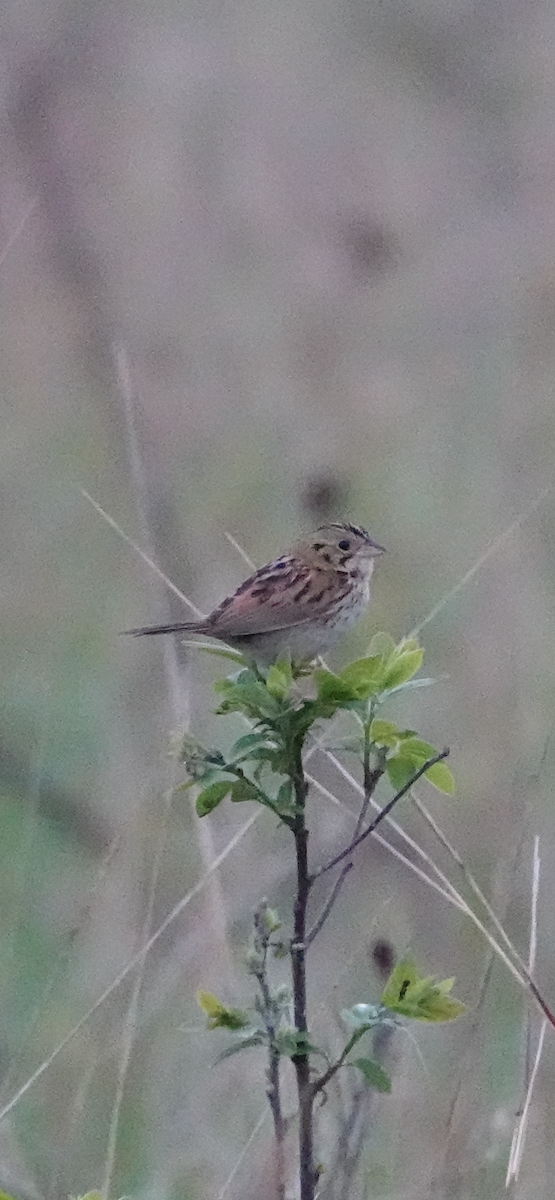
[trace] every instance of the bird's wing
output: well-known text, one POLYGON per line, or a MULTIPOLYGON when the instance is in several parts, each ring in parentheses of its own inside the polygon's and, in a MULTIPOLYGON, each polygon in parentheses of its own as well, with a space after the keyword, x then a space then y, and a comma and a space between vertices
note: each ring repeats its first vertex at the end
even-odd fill
POLYGON ((210 615, 204 623, 206 633, 212 632, 219 637, 239 637, 273 632, 308 623, 326 613, 333 598, 338 598, 336 578, 329 578, 327 572, 299 562, 294 556, 286 555, 258 571, 245 581, 232 596, 227 597, 210 615))

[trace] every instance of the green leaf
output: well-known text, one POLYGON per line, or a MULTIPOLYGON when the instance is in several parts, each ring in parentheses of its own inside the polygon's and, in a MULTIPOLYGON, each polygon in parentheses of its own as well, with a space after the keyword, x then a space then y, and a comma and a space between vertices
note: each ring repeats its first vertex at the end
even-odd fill
POLYGON ((307 1033, 299 1031, 292 1027, 283 1027, 278 1030, 274 1039, 274 1043, 279 1052, 286 1057, 292 1058, 298 1055, 304 1055, 312 1053, 322 1053, 311 1042, 307 1033))
POLYGON ((390 1093, 392 1089, 392 1083, 390 1077, 378 1063, 371 1059, 367 1058, 358 1058, 348 1065, 355 1065, 362 1072, 365 1082, 379 1091, 383 1093, 390 1093))
POLYGON ((402 735, 398 728, 394 723, 376 718, 371 722, 369 733, 370 740, 373 744, 394 748, 398 743, 402 735))
POLYGON ((318 718, 331 715, 338 705, 331 705, 323 704, 318 700, 305 700, 296 708, 291 708, 285 716, 284 721, 280 723, 280 731, 286 746, 290 748, 292 739, 299 738, 303 739, 310 728, 318 718))
POLYGON ((389 633, 382 632, 378 632, 372 638, 368 649, 371 656, 379 656, 385 660, 390 658, 396 648, 396 643, 389 633))
MULTIPOLYGON (((398 753, 389 758, 386 765, 386 770, 390 781, 395 790, 399 790, 407 784, 412 777, 425 762, 435 756, 436 750, 432 745, 412 735, 411 731, 406 731, 406 735, 401 735, 398 753)), ((447 794, 453 794, 455 789, 454 779, 451 771, 443 761, 432 766, 426 771, 425 776, 437 789, 447 794)))
POLYGON ((386 767, 386 772, 389 780, 393 788, 396 792, 401 790, 409 781, 414 776, 416 768, 412 760, 399 755, 387 760, 386 767))
POLYGON ((428 759, 436 754, 436 749, 429 743, 425 741, 411 731, 407 730, 404 735, 401 750, 402 757, 411 757, 416 764, 420 765, 428 759))
POLYGON ((453 1020, 465 1011, 465 1004, 449 996, 455 979, 439 981, 433 976, 421 977, 412 958, 406 958, 396 965, 382 994, 381 1001, 389 1010, 400 1015, 432 1023, 453 1020))
POLYGON ((280 700, 284 700, 288 697, 293 681, 291 662, 289 659, 280 659, 277 663, 271 666, 268 671, 266 678, 266 686, 269 692, 275 697, 280 700))
POLYGON ((266 746, 268 743, 268 738, 266 733, 258 732, 253 732, 240 737, 234 744, 231 749, 230 754, 235 761, 241 756, 245 754, 250 754, 252 750, 256 749, 261 746, 266 746))
POLYGON ((222 780, 211 784, 199 793, 196 802, 196 810, 199 817, 204 817, 215 809, 232 789, 233 784, 233 780, 222 780))
POLYGON ((428 687, 436 684, 438 680, 434 678, 427 677, 420 677, 416 679, 411 679, 393 688, 388 688, 388 694, 391 695, 396 694, 414 689, 428 687))
POLYGON ((352 699, 363 700, 379 693, 384 688, 384 663, 381 656, 372 656, 356 660, 345 668, 339 676, 340 680, 351 692, 352 699))
POLYGON ((269 745, 264 745, 254 749, 249 757, 254 762, 259 764, 257 770, 261 770, 263 765, 267 763, 275 774, 282 774, 286 773, 289 756, 284 748, 277 747, 273 748, 269 745))
POLYGON ((283 713, 283 703, 277 700, 270 692, 263 681, 258 678, 253 671, 247 669, 240 672, 236 679, 217 680, 213 688, 222 695, 222 700, 216 712, 221 713, 240 711, 252 719, 260 721, 266 719, 275 720, 283 713))
POLYGON ((279 789, 275 800, 275 804, 279 811, 282 812, 290 811, 292 806, 293 786, 291 779, 286 779, 281 785, 279 789))
POLYGON ((238 1040, 234 1042, 231 1046, 226 1047, 216 1058, 216 1062, 219 1062, 246 1049, 263 1045, 267 1043, 267 1039, 262 1031, 258 1030, 252 1033, 248 1033, 239 1036, 238 1040))
POLYGON ((239 1030, 250 1024, 247 1014, 240 1010, 228 1007, 221 1003, 214 994, 201 989, 196 992, 197 1003, 208 1019, 207 1025, 209 1029, 220 1027, 232 1030, 239 1030))
POLYGON ((259 790, 256 785, 244 776, 234 782, 231 789, 231 801, 234 803, 257 800, 261 799, 259 790))
POLYGON ((424 654, 423 650, 419 648, 406 651, 394 656, 386 666, 382 682, 382 690, 389 690, 397 687, 409 680, 419 669, 422 663, 424 654))
POLYGON ((355 698, 352 689, 347 684, 343 683, 339 676, 326 669, 317 669, 314 673, 314 678, 317 688, 317 701, 322 705, 328 705, 336 707, 355 698))
POLYGON ((259 909, 259 919, 266 935, 270 935, 282 927, 282 923, 277 912, 273 909, 265 902, 261 902, 259 909))
POLYGON ((455 780, 452 772, 445 762, 442 761, 435 764, 426 771, 425 778, 438 790, 444 794, 453 795, 455 791, 455 780))

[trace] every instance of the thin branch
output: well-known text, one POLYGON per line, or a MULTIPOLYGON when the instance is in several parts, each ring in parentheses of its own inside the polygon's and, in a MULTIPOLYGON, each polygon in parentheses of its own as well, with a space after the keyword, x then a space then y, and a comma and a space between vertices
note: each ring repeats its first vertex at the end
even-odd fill
MULTIPOLYGON (((383 765, 371 770, 371 745, 369 733, 369 724, 366 724, 365 730, 363 772, 364 782, 364 797, 360 812, 356 822, 353 838, 355 841, 362 829, 369 805, 376 787, 383 773, 383 765)), ((348 861, 344 865, 332 888, 319 916, 314 923, 306 938, 307 947, 313 942, 331 913, 343 885, 353 865, 352 861, 348 861)))
POLYGON ((449 748, 445 749, 426 761, 414 774, 411 778, 380 811, 372 823, 363 832, 353 839, 349 846, 316 871, 311 877, 312 881, 327 872, 350 855, 377 827, 389 814, 393 808, 411 789, 414 785, 432 766, 446 758, 449 754, 449 748))
POLYGON ((330 1065, 326 1071, 316 1080, 312 1083, 312 1094, 314 1098, 323 1090, 345 1062, 352 1049, 358 1042, 362 1035, 360 1030, 357 1030, 349 1039, 336 1061, 330 1065))
POLYGON ((352 869, 353 865, 352 861, 348 861, 343 867, 333 886, 320 914, 315 921, 311 929, 305 939, 305 946, 308 948, 318 935, 330 914, 345 880, 352 869))
MULTIPOLYGON (((420 870, 412 860, 401 853, 389 842, 376 834, 376 841, 381 844, 400 861, 404 862, 411 870, 456 906, 466 911, 466 905, 459 893, 443 871, 419 843, 390 815, 386 820, 387 826, 399 836, 410 850, 419 857, 438 878, 442 886, 438 885, 426 872, 420 870)), ((330 750, 324 749, 326 756, 340 774, 353 788, 357 794, 363 795, 364 789, 359 782, 330 750)), ((345 807, 328 789, 323 789, 323 793, 334 803, 340 807, 345 807)), ((379 806, 374 798, 371 802, 376 811, 380 812, 379 806)), ((311 779, 318 787, 322 788, 315 779, 311 779)), ((347 809, 351 818, 352 813, 347 809)))
MULTIPOLYGON (((389 842, 380 834, 375 833, 375 841, 411 871, 428 886, 436 891, 450 903, 462 911, 466 911, 466 905, 455 889, 418 843, 414 842, 390 817, 387 823, 404 837, 406 841, 415 851, 443 880, 444 886, 437 882, 406 855, 389 842)), ((315 787, 320 794, 355 821, 355 817, 352 811, 315 777, 307 773, 306 777, 311 786, 315 787)), ((353 783, 358 786, 357 781, 353 779, 353 783)))

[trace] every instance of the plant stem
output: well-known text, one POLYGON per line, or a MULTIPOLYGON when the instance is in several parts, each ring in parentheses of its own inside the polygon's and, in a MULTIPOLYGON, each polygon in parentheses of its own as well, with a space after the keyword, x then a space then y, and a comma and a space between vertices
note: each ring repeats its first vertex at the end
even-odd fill
POLYGON ((355 848, 365 840, 389 814, 393 808, 411 789, 414 785, 432 766, 446 758, 449 754, 450 749, 446 748, 422 764, 407 782, 384 807, 366 829, 352 840, 346 848, 312 874, 309 881, 311 885, 319 877, 350 856, 355 848))
MULTIPOLYGON (((294 769, 292 775, 295 793, 296 813, 293 824, 297 869, 297 888, 294 908, 293 939, 291 948, 294 1015, 296 1029, 299 1034, 307 1034, 306 977, 306 913, 311 883, 308 870, 308 832, 305 819, 305 807, 308 788, 302 764, 302 741, 295 746, 294 769)), ((292 1059, 296 1074, 299 1111, 299 1162, 300 1200, 314 1200, 315 1186, 315 1175, 313 1157, 313 1097, 311 1088, 309 1055, 306 1051, 295 1055, 292 1059)))
MULTIPOLYGON (((380 762, 376 768, 371 769, 371 757, 372 745, 369 734, 370 726, 370 720, 364 725, 364 752, 363 763, 364 797, 362 806, 356 824, 352 840, 356 841, 362 829, 369 805, 377 785, 385 770, 385 760, 380 762)), ((353 865, 351 860, 345 862, 340 873, 337 878, 320 914, 306 936, 305 943, 307 949, 319 933, 330 914, 334 906, 344 882, 353 865)))
POLYGON ((312 1085, 312 1096, 313 1098, 326 1087, 327 1083, 331 1080, 343 1064, 351 1051, 366 1031, 357 1031, 351 1037, 338 1058, 312 1085))
POLYGON ((286 1127, 281 1106, 279 1066, 280 1068, 280 1053, 274 1046, 270 1046, 269 1057, 267 1096, 273 1118, 276 1150, 276 1192, 277 1200, 285 1200, 285 1143, 286 1127))
POLYGON ((280 1054, 275 1044, 276 1032, 276 1007, 267 978, 267 956, 269 940, 269 933, 264 928, 262 904, 255 914, 254 920, 255 928, 255 940, 261 956, 260 966, 254 971, 261 993, 261 1012, 269 1043, 268 1055, 267 1086, 266 1092, 273 1119, 275 1138, 276 1184, 276 1200, 285 1200, 285 1146, 286 1126, 281 1105, 280 1082, 280 1054))

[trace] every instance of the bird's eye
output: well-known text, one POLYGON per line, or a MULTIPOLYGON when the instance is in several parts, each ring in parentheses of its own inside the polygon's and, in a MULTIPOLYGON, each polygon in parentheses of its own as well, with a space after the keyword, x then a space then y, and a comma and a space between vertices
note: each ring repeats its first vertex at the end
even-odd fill
POLYGON ((349 540, 347 539, 341 539, 338 544, 340 549, 344 551, 350 550, 349 549, 351 544, 349 540))

